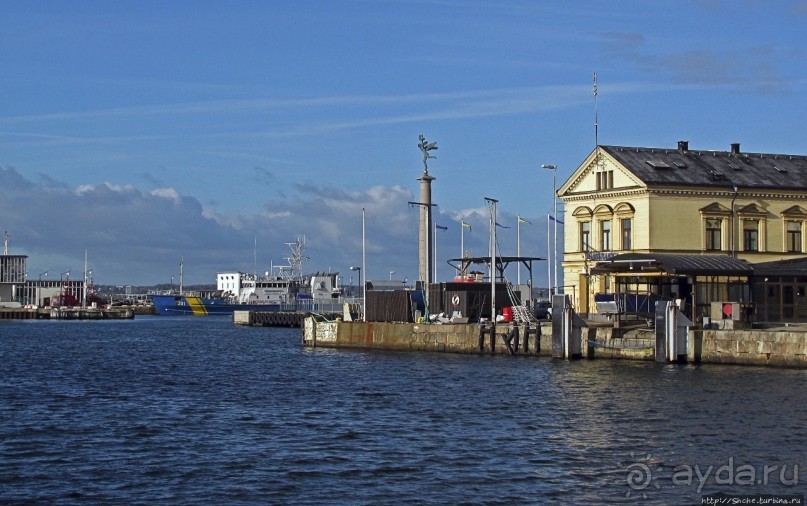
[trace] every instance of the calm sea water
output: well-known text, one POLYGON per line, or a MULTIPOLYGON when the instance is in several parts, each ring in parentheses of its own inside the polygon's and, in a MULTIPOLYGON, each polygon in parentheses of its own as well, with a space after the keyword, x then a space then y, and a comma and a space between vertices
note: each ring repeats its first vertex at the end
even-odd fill
POLYGON ((0 322, 0 503, 282 504, 593 504, 645 500, 658 504, 698 503, 704 493, 804 494, 807 477, 807 371, 715 366, 678 366, 626 361, 554 361, 549 359, 308 349, 299 345, 299 329, 237 328, 226 318, 139 317, 132 321, 70 322, 44 321, 0 322))

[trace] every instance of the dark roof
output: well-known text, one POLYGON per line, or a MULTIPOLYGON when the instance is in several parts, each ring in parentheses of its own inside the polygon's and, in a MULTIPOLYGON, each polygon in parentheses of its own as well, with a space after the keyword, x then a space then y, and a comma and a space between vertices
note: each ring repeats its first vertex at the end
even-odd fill
MULTIPOLYGON (((532 262, 545 260, 544 258, 538 257, 516 256, 496 256, 496 267, 502 277, 505 269, 513 262, 521 262, 531 273, 532 269, 532 262)), ((489 264, 490 260, 489 256, 485 257, 476 257, 454 258, 447 260, 448 264, 458 270, 464 271, 473 264, 489 264)))
POLYGON ((704 151, 684 149, 668 149, 615 146, 599 146, 648 185, 673 185, 730 187, 748 188, 807 189, 807 156, 797 155, 746 153, 740 152, 739 145, 735 145, 736 149, 729 151, 704 151))
POLYGON ((744 261, 728 255, 663 254, 647 253, 627 253, 616 255, 608 260, 599 262, 590 270, 595 274, 601 273, 624 272, 635 271, 638 276, 643 272, 664 272, 675 275, 750 275, 753 267, 744 261))
POLYGON ((796 275, 803 276, 807 275, 807 257, 782 260, 753 264, 754 276, 777 275, 796 275))
MULTIPOLYGON (((498 261, 504 263, 510 263, 520 261, 541 261, 546 259, 541 257, 521 256, 504 256, 500 255, 496 257, 498 261)), ((469 264, 488 264, 490 261, 490 256, 485 256, 481 257, 469 257, 448 259, 447 262, 460 262, 464 261, 469 264)))

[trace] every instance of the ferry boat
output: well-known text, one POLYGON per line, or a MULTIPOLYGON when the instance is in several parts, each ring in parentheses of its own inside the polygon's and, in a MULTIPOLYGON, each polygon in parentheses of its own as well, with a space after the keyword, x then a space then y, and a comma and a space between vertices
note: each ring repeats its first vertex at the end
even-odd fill
MULTIPOLYGON (((338 285, 338 273, 316 273, 308 275, 301 275, 304 244, 299 239, 293 243, 288 243, 292 250, 292 255, 288 259, 289 265, 280 268, 280 275, 272 275, 268 272, 262 276, 236 271, 218 272, 216 278, 216 291, 185 293, 181 289, 178 293, 148 294, 158 315, 232 315, 234 311, 331 311, 340 310, 342 292, 338 285)), ((180 269, 180 280, 183 273, 180 269)))

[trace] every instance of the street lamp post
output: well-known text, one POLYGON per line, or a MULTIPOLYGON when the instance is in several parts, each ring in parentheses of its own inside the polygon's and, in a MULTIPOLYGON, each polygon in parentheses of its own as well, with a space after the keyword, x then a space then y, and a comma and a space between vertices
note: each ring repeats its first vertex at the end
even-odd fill
POLYGON ((49 272, 50 271, 46 271, 39 274, 39 281, 37 289, 37 306, 40 307, 42 306, 42 293, 41 295, 42 289, 42 277, 45 276, 46 278, 49 272))
POLYGON ((554 284, 550 283, 550 294, 554 293, 553 287, 557 290, 558 278, 557 249, 557 168, 555 165, 547 164, 542 164, 540 168, 551 170, 553 171, 553 216, 552 216, 554 223, 553 259, 554 267, 554 284))
POLYGON ((488 202, 491 207, 490 226, 489 252, 490 256, 490 271, 491 293, 491 324, 495 326, 496 320, 496 294, 495 290, 496 274, 496 211, 498 200, 492 198, 484 197, 485 201, 488 202))
POLYGON ((64 307, 67 293, 67 286, 69 283, 69 278, 70 270, 68 269, 67 271, 60 273, 61 303, 64 307), (66 276, 66 281, 63 282, 63 276, 66 276))
POLYGON ((359 266, 351 266, 350 265, 349 270, 358 272, 357 273, 357 283, 361 284, 361 267, 359 266))

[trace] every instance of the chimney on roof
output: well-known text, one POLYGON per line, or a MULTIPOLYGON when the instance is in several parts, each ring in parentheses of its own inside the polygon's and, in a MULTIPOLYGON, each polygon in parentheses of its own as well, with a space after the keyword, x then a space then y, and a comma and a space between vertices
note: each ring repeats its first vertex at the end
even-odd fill
POLYGON ((684 140, 680 140, 682 141, 678 141, 678 150, 683 153, 688 151, 688 141, 684 140))
POLYGON ((731 143, 731 154, 735 154, 736 155, 740 154, 740 143, 731 143))

